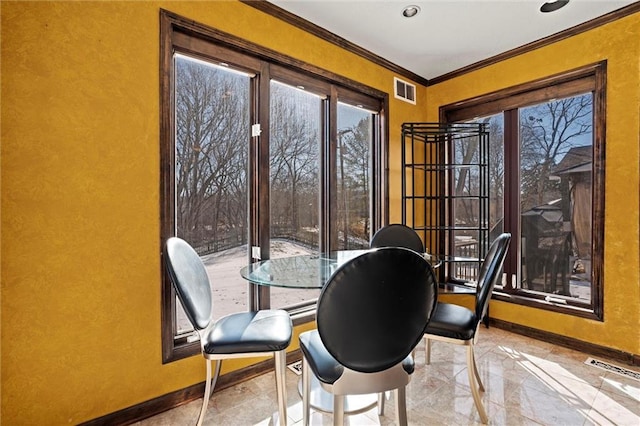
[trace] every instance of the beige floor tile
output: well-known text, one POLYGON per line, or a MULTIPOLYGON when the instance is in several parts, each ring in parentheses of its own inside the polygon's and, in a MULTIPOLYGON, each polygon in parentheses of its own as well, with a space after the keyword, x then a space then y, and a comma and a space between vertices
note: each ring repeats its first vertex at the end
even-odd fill
MULTIPOLYGON (((481 396, 492 425, 518 426, 555 425, 579 426, 588 425, 640 426, 640 381, 584 364, 587 354, 493 328, 481 328, 475 351, 478 368, 486 390, 481 396)), ((423 340, 416 349, 416 369, 407 389, 408 423, 412 426, 431 425, 460 426, 481 424, 469 387, 465 347, 439 342, 433 342, 431 365, 425 365, 424 344, 423 340)), ((204 425, 248 426, 253 425, 275 426, 279 424, 274 376, 271 372, 222 391, 216 391, 210 401, 204 425)), ((195 425, 202 401, 199 399, 137 423, 136 426, 158 426, 195 425)), ((345 425, 367 426, 371 425, 388 426, 395 425, 395 408, 393 398, 386 401, 384 415, 379 417, 376 406, 366 412, 345 417, 345 425)), ((288 425, 302 425, 302 404, 298 389, 299 376, 286 370, 288 425)), ((332 415, 312 410, 311 425, 332 425, 332 415)), ((638 372, 640 368, 613 363, 638 372)))
POLYGON ((586 424, 603 425, 632 426, 640 425, 640 405, 635 399, 627 397, 623 395, 609 392, 599 392, 589 410, 587 415, 588 419, 586 424))

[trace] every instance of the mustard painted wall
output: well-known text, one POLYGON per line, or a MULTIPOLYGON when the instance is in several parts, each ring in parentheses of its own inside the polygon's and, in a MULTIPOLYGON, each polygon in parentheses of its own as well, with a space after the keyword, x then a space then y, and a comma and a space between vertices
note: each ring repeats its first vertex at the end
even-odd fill
MULTIPOLYGON (((1 25, 1 294, 1 417, 3 424, 77 424, 203 381, 204 365, 198 356, 165 365, 161 363, 160 318, 159 203, 159 9, 166 9, 392 94, 393 73, 235 1, 125 2, 0 2, 1 25)), ((401 122, 434 119, 439 105, 588 63, 602 57, 609 58, 609 88, 607 158, 606 323, 598 324, 501 304, 492 305, 492 314, 506 320, 539 326, 550 331, 565 332, 593 342, 638 353, 638 345, 629 344, 632 325, 638 325, 638 301, 638 41, 638 16, 604 28, 604 43, 592 32, 576 41, 570 40, 436 87, 417 87, 418 107, 390 98, 390 222, 400 221, 399 192, 399 133, 401 122)), ((246 362, 226 362, 223 372, 244 366, 246 362)))
POLYGON ((491 301, 491 317, 539 329, 635 354, 640 354, 639 206, 640 84, 640 12, 623 19, 534 51, 440 84, 427 87, 429 120, 437 120, 440 106, 467 99, 508 87, 531 81, 607 59, 605 208, 605 240, 598 244, 604 244, 604 323, 497 301, 491 301))
MULTIPOLYGON (((401 121, 424 121, 427 88, 418 86, 416 107, 393 99, 393 73, 236 1, 124 2, 1 1, 1 159, 2 207, 1 372, 2 424, 49 425, 80 423, 204 381, 204 361, 198 356, 165 365, 161 363, 160 318, 159 207, 159 12, 162 8, 286 54, 373 87, 390 93, 391 159, 391 197, 396 204, 399 196, 399 132, 401 121)), ((224 372, 247 365, 246 361, 224 363, 224 372)), ((397 211, 390 220, 399 220, 397 211)))

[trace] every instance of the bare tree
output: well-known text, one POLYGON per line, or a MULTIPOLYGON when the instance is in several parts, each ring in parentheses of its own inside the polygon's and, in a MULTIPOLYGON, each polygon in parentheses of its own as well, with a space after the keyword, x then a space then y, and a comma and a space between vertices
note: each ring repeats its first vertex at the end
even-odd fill
POLYGON ((350 207, 343 212, 345 224, 344 247, 348 247, 347 241, 350 233, 354 233, 353 236, 368 243, 370 225, 369 220, 370 174, 370 149, 372 124, 371 117, 367 116, 359 120, 357 124, 351 127, 344 129, 340 132, 339 156, 341 164, 341 177, 343 185, 339 192, 346 192, 340 195, 344 200, 348 200, 350 207), (355 217, 350 217, 351 213, 355 213, 355 217))
MULTIPOLYGON (((275 84, 272 89, 270 149, 272 224, 283 227, 290 227, 296 234, 300 229, 301 209, 309 209, 309 204, 318 207, 314 199, 318 197, 318 191, 320 143, 319 121, 320 115, 319 100, 287 86, 275 84)), ((305 215, 306 218, 314 215, 305 215)))
POLYGON ((592 111, 592 100, 591 93, 559 100, 555 100, 523 109, 520 116, 521 178, 522 208, 527 209, 533 206, 542 204, 560 196, 556 182, 549 179, 553 168, 569 149, 575 146, 585 145, 584 135, 591 133, 593 124, 592 111))
MULTIPOLYGON (((471 164, 480 162, 479 143, 479 136, 474 134, 456 136, 453 142, 453 155, 455 164, 471 164)), ((454 176, 455 188, 455 195, 460 196, 478 194, 479 189, 479 183, 478 168, 466 168, 455 169, 456 176, 454 176)), ((461 220, 469 224, 473 219, 478 216, 477 203, 467 202, 463 197, 456 204, 455 220, 461 220)), ((490 117, 486 117, 474 122, 484 124, 489 123, 490 117)))
POLYGON ((249 137, 248 124, 248 77, 229 73, 218 68, 184 58, 178 58, 176 69, 176 179, 177 225, 178 233, 195 244, 203 244, 209 241, 217 240, 219 231, 226 232, 231 228, 245 228, 246 214, 235 214, 246 206, 246 179, 247 149, 249 137))
POLYGON ((489 217, 490 221, 490 230, 497 226, 504 218, 503 204, 504 200, 504 132, 502 119, 502 115, 491 116, 488 122, 489 140, 489 150, 488 154, 489 160, 489 183, 490 205, 489 217))

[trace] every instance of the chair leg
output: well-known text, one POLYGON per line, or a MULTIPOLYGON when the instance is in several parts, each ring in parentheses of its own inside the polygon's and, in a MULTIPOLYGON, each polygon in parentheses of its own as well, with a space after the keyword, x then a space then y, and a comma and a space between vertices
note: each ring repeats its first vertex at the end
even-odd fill
POLYGON ((379 393, 378 394, 378 416, 384 416, 385 402, 386 397, 385 392, 381 392, 379 393))
POLYGON ((218 380, 221 369, 222 360, 216 360, 216 364, 214 374, 213 381, 212 379, 211 391, 213 391, 218 380))
POLYGON ((303 355, 302 360, 302 390, 303 412, 303 426, 309 426, 310 416, 310 369, 307 360, 303 355))
POLYGON ((467 363, 468 377, 472 395, 482 423, 487 425, 488 421, 488 417, 485 410, 481 400, 479 389, 475 382, 475 364, 472 345, 468 345, 467 348, 467 363))
POLYGON ((430 364, 431 346, 431 339, 427 338, 425 338, 425 364, 428 365, 430 364))
MULTIPOLYGON (((197 422, 197 426, 201 426, 203 422, 204 417, 207 408, 212 386, 211 385, 211 361, 205 358, 206 366, 206 375, 205 390, 203 398, 203 402, 199 416, 197 422)), ((219 368, 216 366, 216 370, 219 368)))
POLYGON ((394 391, 395 395, 396 415, 396 424, 399 426, 407 426, 408 422, 407 420, 406 401, 406 386, 402 386, 394 391))
POLYGON ((485 390, 481 379, 479 373, 475 359, 475 353, 473 350, 473 345, 471 346, 473 365, 474 373, 476 378, 478 387, 481 392, 484 392, 485 390))
POLYGON ((343 426, 344 422, 344 399, 345 399, 344 395, 334 395, 333 400, 334 400, 333 409, 333 426, 343 426))
POLYGON ((276 384, 276 388, 279 408, 280 424, 286 426, 287 424, 287 408, 286 385, 285 371, 286 367, 286 352, 283 350, 274 353, 275 368, 276 384))

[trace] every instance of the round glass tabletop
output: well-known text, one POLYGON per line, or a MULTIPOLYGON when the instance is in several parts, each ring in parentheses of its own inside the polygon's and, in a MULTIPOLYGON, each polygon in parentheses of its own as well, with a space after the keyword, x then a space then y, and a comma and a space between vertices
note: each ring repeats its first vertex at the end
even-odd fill
MULTIPOLYGON (((323 254, 301 255, 260 261, 243 267, 240 272, 241 276, 249 281, 260 285, 304 289, 315 289, 322 288, 337 268, 349 260, 364 253, 369 250, 346 250, 323 254)), ((434 264, 433 259, 427 259, 432 262, 432 266, 437 267, 438 263, 434 264)))

